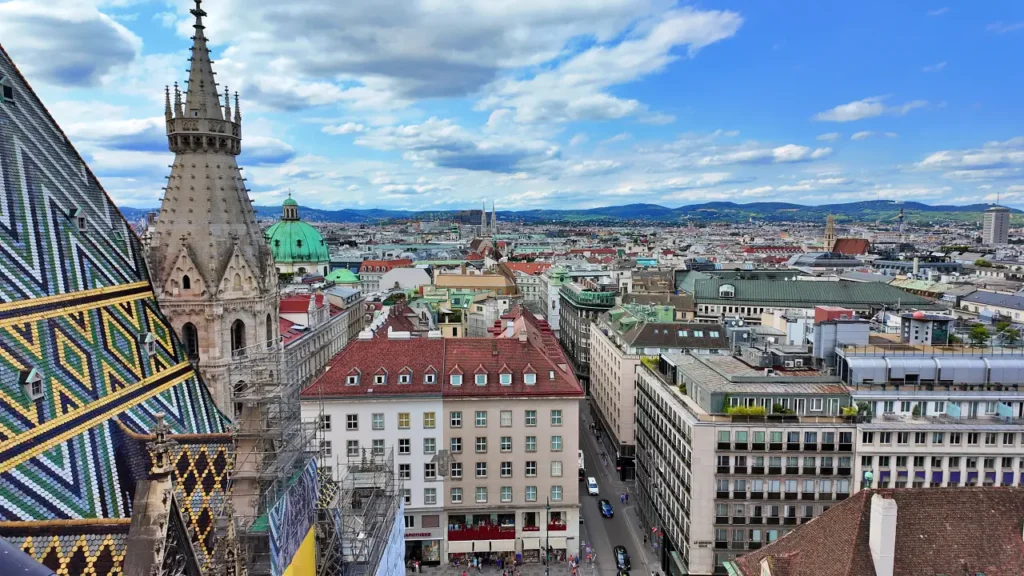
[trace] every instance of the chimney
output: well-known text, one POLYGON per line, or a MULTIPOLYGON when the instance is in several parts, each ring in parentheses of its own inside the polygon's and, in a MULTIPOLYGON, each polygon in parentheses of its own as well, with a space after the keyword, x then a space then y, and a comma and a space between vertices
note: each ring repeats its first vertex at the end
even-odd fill
POLYGON ((877 493, 872 496, 869 530, 869 546, 874 566, 876 576, 894 576, 894 563, 897 520, 897 503, 890 498, 885 498, 877 493))
POLYGON ((518 338, 521 343, 526 343, 528 339, 527 331, 525 329, 521 330, 520 330, 518 334, 518 338))
POLYGON ((508 338, 512 338, 514 334, 514 321, 510 320, 506 322, 506 337, 508 338))

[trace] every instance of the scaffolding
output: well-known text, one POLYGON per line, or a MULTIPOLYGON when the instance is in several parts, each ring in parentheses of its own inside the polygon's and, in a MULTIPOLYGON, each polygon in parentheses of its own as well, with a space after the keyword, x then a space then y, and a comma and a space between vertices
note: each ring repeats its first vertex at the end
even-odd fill
MULTIPOLYGON (((377 450, 362 448, 358 455, 346 455, 345 459, 337 459, 334 467, 339 477, 337 481, 321 482, 321 498, 317 521, 318 551, 318 576, 375 576, 386 554, 390 536, 398 519, 403 495, 403 483, 396 477, 393 449, 377 450)), ((322 478, 330 475, 331 466, 322 460, 322 478)))
POLYGON ((232 476, 232 500, 235 512, 236 530, 250 576, 271 574, 268 512, 283 494, 290 481, 316 454, 316 425, 311 422, 303 422, 299 394, 310 379, 298 377, 303 358, 298 357, 299 350, 288 351, 279 343, 273 346, 259 345, 236 352, 228 373, 233 387, 234 422, 232 428, 235 452, 235 461, 232 476))

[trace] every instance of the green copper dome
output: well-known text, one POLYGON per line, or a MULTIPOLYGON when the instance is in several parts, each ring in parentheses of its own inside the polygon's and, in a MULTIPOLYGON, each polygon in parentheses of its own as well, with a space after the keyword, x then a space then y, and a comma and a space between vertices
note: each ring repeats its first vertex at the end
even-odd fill
POLYGON ((274 224, 267 229, 265 233, 276 263, 300 263, 305 262, 314 263, 329 262, 330 257, 328 248, 320 233, 310 225, 299 220, 298 213, 298 203, 290 197, 283 202, 283 215, 282 220, 274 224))
POLYGON ((358 284, 360 281, 357 275, 351 271, 345 268, 339 268, 332 271, 326 276, 326 280, 334 282, 338 284, 358 284))

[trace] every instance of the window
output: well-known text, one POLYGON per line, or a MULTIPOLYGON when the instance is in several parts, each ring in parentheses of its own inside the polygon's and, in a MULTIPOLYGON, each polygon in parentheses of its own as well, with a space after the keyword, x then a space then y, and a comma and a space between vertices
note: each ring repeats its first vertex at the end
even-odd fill
POLYGON ((431 462, 424 464, 424 480, 435 480, 437 475, 436 463, 431 462))
POLYGON ((398 429, 409 429, 411 424, 411 420, 410 413, 406 412, 399 412, 398 415, 398 429))
POLYGON ((525 410, 525 425, 531 427, 537 425, 537 410, 525 410))
POLYGON ((932 457, 931 460, 931 467, 937 469, 942 467, 943 458, 941 457, 932 457))
POLYGON ((450 451, 453 453, 458 454, 462 452, 462 442, 461 437, 454 437, 450 439, 450 451))
POLYGON ((922 432, 915 432, 914 437, 914 444, 926 444, 926 433, 922 432))
POLYGON ((450 374, 450 384, 453 386, 462 386, 462 374, 450 374))
POLYGON ((897 456, 896 459, 896 466, 899 468, 905 468, 907 464, 907 457, 905 456, 897 456))
POLYGON ((815 491, 815 481, 810 479, 802 480, 802 492, 807 493, 811 493, 815 491))
POLYGON ((1013 469, 1013 457, 1003 457, 1001 460, 1001 467, 1004 469, 1013 469))
POLYGON ((943 444, 944 440, 944 433, 940 432, 933 432, 932 441, 933 444, 939 445, 943 444))
POLYGON ((359 457, 359 440, 347 440, 347 457, 359 457))
POLYGON ((791 493, 795 493, 797 490, 797 480, 785 480, 785 492, 791 493))
POLYGON ((961 433, 957 432, 950 432, 950 445, 961 445, 961 433))
POLYGON ((530 477, 535 477, 537 474, 537 461, 525 461, 525 476, 530 477))
POLYGON ((562 426, 562 410, 552 410, 550 420, 551 418, 551 426, 562 426))
POLYGON ((897 432, 897 444, 904 445, 909 443, 909 432, 897 432))
MULTIPOLYGON (((383 430, 385 426, 384 413, 373 413, 371 416, 371 424, 372 430, 383 430)), ((327 428, 329 431, 329 422, 327 428)))
POLYGON ((936 414, 940 414, 945 413, 945 402, 943 401, 938 401, 934 403, 935 412, 936 414))
POLYGON ((462 503, 463 499, 463 493, 462 488, 450 488, 450 499, 451 503, 456 504, 462 503))
POLYGON ((536 436, 526 436, 525 441, 525 452, 536 452, 537 449, 536 436))
POLYGON ((454 411, 450 413, 450 428, 461 428, 462 424, 462 411, 454 411))
POLYGON ((561 486, 551 486, 551 501, 557 502, 562 501, 563 491, 561 486))
POLYGON ((410 439, 406 438, 402 438, 398 440, 398 451, 399 455, 409 455, 411 452, 411 443, 410 439))
POLYGON ((823 398, 811 398, 811 411, 822 411, 823 405, 823 398))
POLYGON ((997 402, 985 402, 985 414, 991 415, 997 413, 997 402))
POLYGON ((415 517, 411 515, 408 515, 404 516, 404 523, 406 528, 414 528, 415 521, 414 523, 414 521, 415 517))
POLYGON ((861 463, 862 467, 871 467, 872 465, 873 460, 873 456, 862 456, 862 458, 861 463))
POLYGON ((351 431, 358 431, 358 422, 359 418, 358 414, 347 414, 346 417, 346 430, 351 431))
POLYGON ((891 436, 891 432, 880 432, 879 434, 880 444, 884 445, 891 444, 892 441, 891 436))
POLYGON ((997 444, 997 433, 985 433, 985 445, 989 446, 993 446, 997 444))
POLYGON ((326 431, 331 431, 331 414, 322 414, 317 417, 318 425, 318 429, 326 431))
POLYGON ((475 427, 487 427, 487 411, 475 411, 475 427))
POLYGON ((424 438, 423 442, 424 454, 434 454, 436 451, 436 438, 424 438))
POLYGON ((890 463, 890 457, 888 456, 879 456, 879 466, 885 468, 889 467, 890 463))
POLYGON ((529 502, 533 502, 537 501, 537 486, 526 486, 525 491, 525 499, 529 502))
POLYGON ((5 77, 0 77, 0 103, 6 102, 9 103, 14 103, 14 89, 10 80, 5 77))
POLYGON ((804 432, 804 444, 817 444, 817 432, 804 432))
POLYGON ((959 468, 960 466, 960 457, 951 456, 950 458, 949 456, 949 468, 959 468))
POLYGON ((404 480, 411 479, 411 464, 399 464, 399 477, 404 480))
POLYGON ((235 320, 231 326, 231 343, 232 357, 238 357, 245 356, 246 341, 245 324, 240 320, 235 320))
POLYGON ((424 383, 427 384, 435 384, 436 374, 432 373, 426 373, 424 376, 424 383))
POLYGON ((475 476, 478 478, 487 478, 487 462, 477 462, 475 466, 475 476))
POLYGON ((359 385, 359 375, 357 374, 347 375, 346 381, 346 385, 350 386, 359 385))
POLYGON ((977 468, 977 458, 972 457, 968 457, 967 459, 966 457, 966 467, 969 469, 973 469, 977 468))
POLYGON ((512 486, 502 486, 500 489, 500 498, 501 502, 507 503, 512 501, 512 486))
POLYGON ((986 469, 994 469, 995 467, 995 458, 984 458, 984 462, 983 460, 985 470, 986 469))
POLYGON ((502 436, 500 439, 500 452, 511 452, 512 448, 512 436, 502 436))
POLYGON ((411 505, 412 501, 411 496, 411 489, 403 489, 403 498, 406 505, 411 505))
POLYGON ((478 503, 487 503, 487 487, 476 487, 475 494, 475 501, 478 503))
POLYGON ((198 331, 195 325, 191 323, 185 323, 182 328, 182 337, 186 354, 189 359, 197 359, 199 355, 198 331))
POLYGON ((900 411, 906 413, 911 412, 912 410, 911 402, 907 401, 901 401, 900 411))
POLYGON ((332 455, 332 442, 329 440, 322 440, 320 443, 320 450, 322 454, 325 458, 330 458, 332 455))
POLYGON ((509 461, 505 461, 500 463, 500 476, 503 478, 508 478, 512 476, 512 468, 513 464, 509 461))
POLYGON ((475 449, 476 453, 487 453, 487 437, 476 437, 475 442, 475 449))
POLYGON ((409 384, 411 381, 411 375, 407 373, 404 373, 399 375, 399 384, 409 384))
POLYGON ((551 451, 558 452, 562 450, 562 436, 558 435, 551 436, 551 451))
POLYGON ((499 380, 500 384, 506 386, 511 385, 512 381, 512 375, 509 373, 501 373, 499 376, 499 380))
POLYGON ((508 410, 502 410, 500 413, 500 427, 512 427, 512 411, 508 410))
POLYGON ((475 384, 479 386, 483 386, 487 384, 487 374, 475 374, 475 384))
POLYGON ((1002 440, 1004 446, 1013 446, 1015 441, 1015 433, 1004 433, 1003 436, 1003 442, 1002 440))
POLYGON ((967 445, 974 446, 978 445, 979 439, 979 433, 972 432, 967 434, 967 445))
POLYGON ((550 464, 550 475, 553 477, 562 477, 562 461, 552 461, 550 464))
POLYGON ((386 374, 377 374, 375 375, 374 376, 374 384, 378 385, 382 385, 386 384, 387 380, 387 378, 386 374))
POLYGON ((424 412, 423 417, 423 427, 426 429, 434 429, 436 425, 436 419, 435 412, 424 412))
POLYGON ((529 373, 524 373, 524 384, 529 385, 536 385, 536 374, 531 372, 529 373))
POLYGON ((451 462, 450 467, 450 476, 454 479, 461 479, 463 472, 462 462, 451 462))
POLYGON ((873 444, 874 440, 874 433, 872 432, 866 431, 862 433, 862 444, 873 444))

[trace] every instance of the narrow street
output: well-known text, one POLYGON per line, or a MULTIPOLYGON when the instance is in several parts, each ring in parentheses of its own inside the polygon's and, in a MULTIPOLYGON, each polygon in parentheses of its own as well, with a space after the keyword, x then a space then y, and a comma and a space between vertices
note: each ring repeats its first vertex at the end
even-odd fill
POLYGON ((581 513, 584 521, 584 541, 591 546, 597 557, 593 569, 587 566, 583 550, 585 574, 612 576, 616 575, 616 567, 612 552, 614 546, 620 545, 625 547, 631 558, 632 574, 647 576, 653 570, 659 572, 653 553, 643 542, 644 533, 637 518, 636 503, 631 494, 629 503, 623 504, 620 500, 620 495, 633 490, 632 483, 621 482, 618 478, 614 461, 610 458, 602 466, 600 453, 610 454, 609 449, 605 444, 600 444, 589 426, 592 420, 589 402, 585 400, 580 402, 581 425, 580 436, 580 447, 584 453, 586 475, 596 477, 600 491, 600 496, 590 496, 587 492, 584 480, 580 482, 581 513), (614 508, 614 518, 603 518, 598 507, 598 501, 603 498, 608 500, 614 508))

